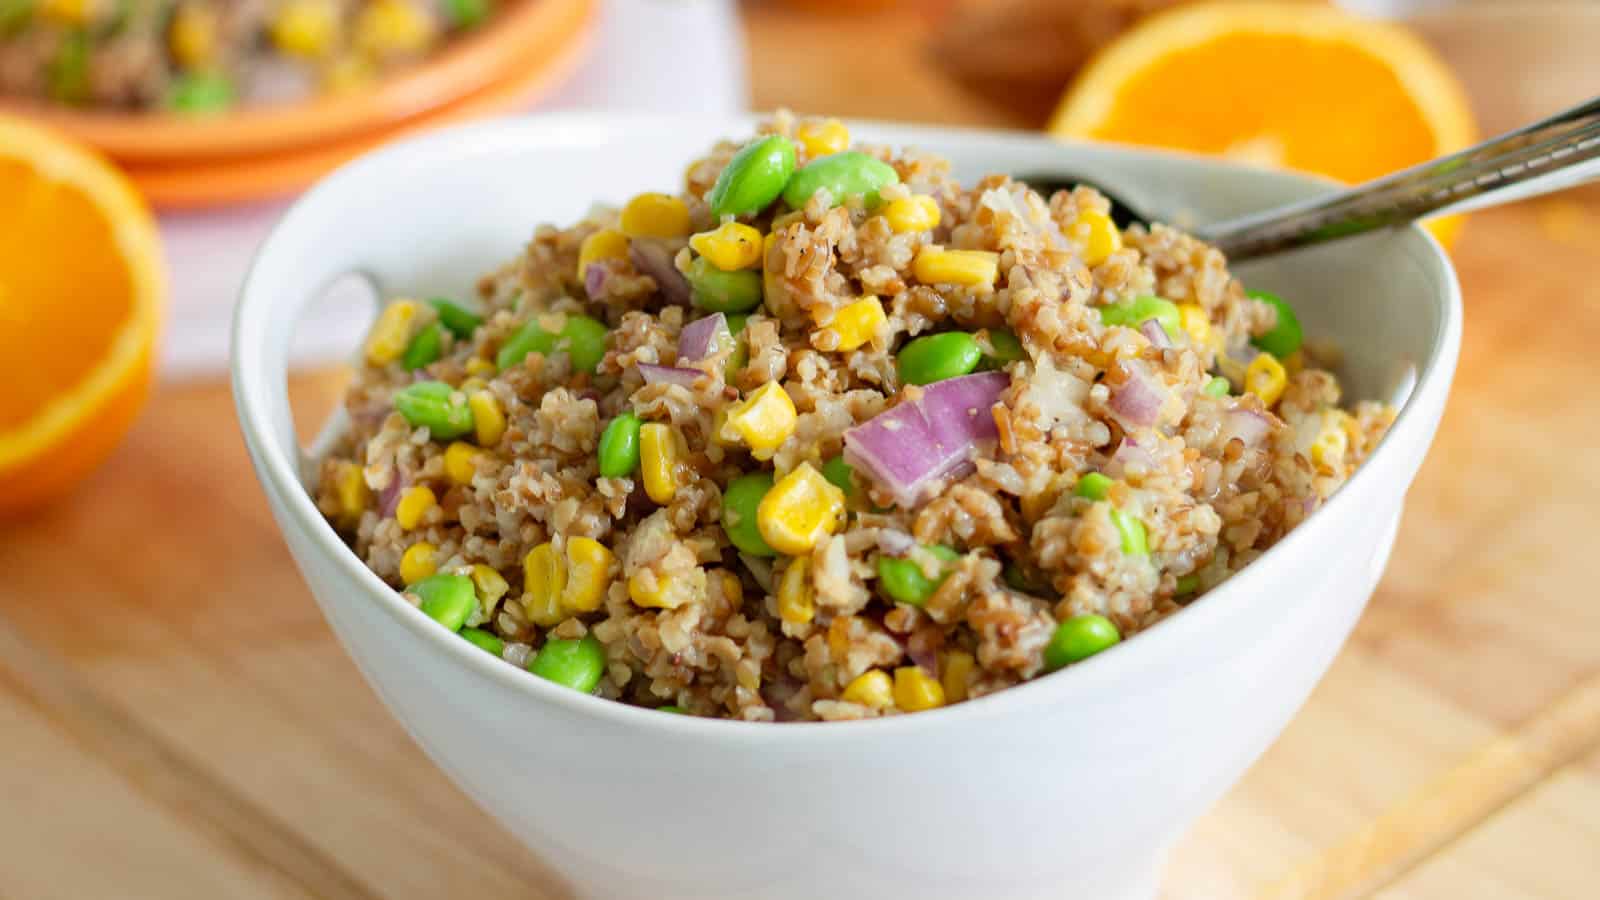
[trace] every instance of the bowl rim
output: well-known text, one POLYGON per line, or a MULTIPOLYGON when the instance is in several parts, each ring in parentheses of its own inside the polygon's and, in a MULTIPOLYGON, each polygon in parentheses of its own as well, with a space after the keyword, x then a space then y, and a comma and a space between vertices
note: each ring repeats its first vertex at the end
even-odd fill
MULTIPOLYGON (((763 746, 775 741, 833 744, 920 736, 933 729, 974 725, 1041 706, 1069 703, 1080 697, 1102 696, 1203 638, 1212 623, 1259 599, 1259 587, 1279 578, 1292 555, 1287 549, 1322 539, 1334 520, 1326 511, 1369 505, 1383 496, 1378 466, 1418 442, 1425 452, 1434 426, 1427 407, 1444 407, 1459 353, 1463 314, 1459 281, 1442 246, 1418 224, 1405 227, 1413 244, 1409 260, 1429 271, 1440 288, 1428 298, 1439 312, 1426 357, 1417 363, 1416 379, 1388 433, 1366 463, 1307 522, 1180 615, 1172 615, 1119 646, 1073 666, 1073 677, 1035 678, 974 700, 911 715, 841 722, 761 722, 664 714, 655 710, 572 691, 487 655, 410 605, 356 556, 321 514, 300 479, 299 460, 286 455, 270 435, 269 390, 257 361, 261 352, 245 332, 257 307, 271 306, 271 297, 252 295, 258 269, 274 252, 274 246, 341 183, 400 165, 412 165, 487 145, 538 148, 559 133, 567 145, 584 134, 682 126, 686 122, 728 135, 746 132, 762 116, 688 116, 595 112, 556 112, 456 126, 393 145, 343 166, 294 203, 260 247, 243 281, 232 325, 231 378, 240 425, 260 480, 283 520, 298 528, 324 557, 364 592, 351 602, 373 602, 449 665, 461 666, 535 702, 554 705, 567 715, 617 727, 648 729, 677 739, 763 746)), ((905 124, 878 120, 849 119, 852 130, 893 141, 932 147, 964 139, 1043 145, 1064 143, 1047 135, 1009 130, 905 124)), ((1249 171, 1254 177, 1326 187, 1326 181, 1303 175, 1262 170, 1196 155, 1128 146, 1069 142, 1073 145, 1216 170, 1249 171)))
POLYGON ((113 112, 69 109, 37 100, 0 97, 0 113, 21 115, 64 132, 123 162, 162 163, 266 153, 304 147, 405 123, 521 72, 532 63, 541 68, 561 55, 550 50, 582 30, 594 15, 598 0, 519 0, 483 27, 455 39, 439 53, 378 82, 369 89, 293 102, 244 108, 214 118, 187 118, 161 112, 113 112))

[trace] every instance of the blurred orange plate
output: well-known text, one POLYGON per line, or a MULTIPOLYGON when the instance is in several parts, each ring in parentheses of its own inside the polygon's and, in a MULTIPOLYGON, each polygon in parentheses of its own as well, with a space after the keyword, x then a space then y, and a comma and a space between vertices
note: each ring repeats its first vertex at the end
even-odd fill
POLYGON ((583 59, 592 39, 593 28, 584 26, 575 34, 562 36, 558 46, 542 50, 547 64, 515 75, 423 117, 394 128, 304 150, 240 158, 226 158, 196 162, 127 167, 128 176, 152 205, 165 209, 199 209, 270 199, 301 191, 338 166, 397 139, 442 126, 522 109, 561 85, 583 59))
POLYGON ((0 111, 22 115, 53 127, 125 163, 152 164, 220 157, 256 155, 315 146, 379 130, 389 130, 516 77, 532 77, 526 67, 555 71, 569 60, 558 49, 584 32, 596 0, 521 0, 480 31, 461 38, 429 61, 381 82, 370 90, 288 104, 258 107, 213 118, 196 119, 163 114, 80 111, 12 99, 0 100, 0 111))

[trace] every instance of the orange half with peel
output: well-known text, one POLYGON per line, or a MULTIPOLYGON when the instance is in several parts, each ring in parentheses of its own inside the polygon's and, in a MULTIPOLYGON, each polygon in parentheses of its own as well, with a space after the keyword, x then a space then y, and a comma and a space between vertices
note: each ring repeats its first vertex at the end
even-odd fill
POLYGON ((0 368, 0 518, 32 508, 76 484, 110 453, 125 435, 147 397, 166 293, 157 224, 129 182, 104 159, 56 134, 11 117, 0 118, 0 368))
MULTIPOLYGON (((1461 84, 1445 63, 1421 40, 1397 25, 1361 18, 1329 6, 1265 2, 1210 2, 1180 7, 1145 20, 1103 49, 1081 72, 1055 112, 1047 130, 1055 136, 1164 147, 1325 175, 1346 183, 1360 183, 1464 148, 1476 141, 1477 128, 1461 84)), ((1446 243, 1460 227, 1459 216, 1429 223, 1446 243)))

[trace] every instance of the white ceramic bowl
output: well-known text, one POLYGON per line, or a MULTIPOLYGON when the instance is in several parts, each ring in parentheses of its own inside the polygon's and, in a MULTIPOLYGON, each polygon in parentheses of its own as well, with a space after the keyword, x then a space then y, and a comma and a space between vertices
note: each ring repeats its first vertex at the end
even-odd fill
MULTIPOLYGON (((749 134, 749 120, 553 115, 460 128, 399 145, 343 168, 299 201, 265 243, 244 286, 233 329, 233 384, 248 449, 289 548, 333 627, 374 688, 442 770, 565 878, 576 896, 606 900, 1047 898, 1148 898, 1154 893, 1164 850, 1243 773, 1284 727, 1334 657, 1374 588, 1391 548, 1404 497, 1436 429, 1457 358, 1461 311, 1456 280, 1442 251, 1418 228, 1349 242, 1245 268, 1250 282, 1294 298, 1308 334, 1335 339, 1346 349, 1346 383, 1355 396, 1404 399, 1404 408, 1384 444, 1341 493, 1262 559, 1182 613, 1071 670, 951 708, 871 722, 761 725, 666 715, 580 695, 492 659, 403 602, 341 543, 306 494, 285 392, 286 354, 295 320, 326 284, 349 272, 367 273, 385 295, 466 292, 475 277, 516 254, 537 222, 573 222, 593 204, 678 184, 684 163, 719 137, 749 134)), ((854 123, 857 139, 919 146, 951 156, 962 179, 994 171, 1086 174, 1146 210, 1208 219, 1302 197, 1322 188, 1305 179, 1132 149, 1059 145, 1037 136, 854 123)))

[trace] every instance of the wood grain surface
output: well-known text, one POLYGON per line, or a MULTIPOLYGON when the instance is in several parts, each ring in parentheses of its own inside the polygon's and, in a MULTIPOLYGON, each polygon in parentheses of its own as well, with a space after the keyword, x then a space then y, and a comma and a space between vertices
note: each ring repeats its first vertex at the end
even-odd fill
MULTIPOLYGON (((7 759, 0 772, 0 898, 559 898, 565 895, 538 859, 497 828, 427 762, 369 691, 326 628, 279 538, 245 457, 225 383, 164 385, 124 448, 74 496, 27 522, 0 526, 0 731, 7 759)), ((1589 287, 1600 275, 1600 203, 1560 198, 1474 216, 1456 253, 1469 309, 1459 376, 1433 451, 1413 488, 1390 568, 1351 642, 1281 740, 1171 855, 1166 898, 1582 898, 1600 888, 1600 611, 1592 547, 1600 499, 1600 393, 1593 387, 1600 308, 1589 287)), ((1026 116, 951 85, 917 50, 929 24, 921 18, 823 20, 764 3, 749 11, 756 102, 875 117, 1027 126, 1026 116), (903 78, 852 78, 852 59, 892 64, 903 78)), ((306 428, 333 407, 343 375, 324 371, 295 378, 291 395, 306 428)))

